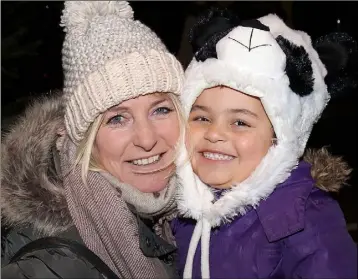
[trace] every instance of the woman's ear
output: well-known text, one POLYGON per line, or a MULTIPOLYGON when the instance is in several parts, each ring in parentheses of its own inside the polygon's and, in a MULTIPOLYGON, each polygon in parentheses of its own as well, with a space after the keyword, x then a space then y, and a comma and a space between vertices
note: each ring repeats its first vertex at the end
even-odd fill
POLYGON ((346 33, 338 32, 334 32, 321 37, 316 40, 313 45, 317 52, 321 61, 325 65, 327 72, 325 79, 330 95, 334 98, 342 95, 353 89, 357 89, 358 67, 357 42, 350 36, 346 33))
POLYGON ((61 127, 57 129, 56 133, 58 137, 56 141, 56 148, 59 152, 62 148, 63 144, 65 138, 67 134, 65 127, 61 127))

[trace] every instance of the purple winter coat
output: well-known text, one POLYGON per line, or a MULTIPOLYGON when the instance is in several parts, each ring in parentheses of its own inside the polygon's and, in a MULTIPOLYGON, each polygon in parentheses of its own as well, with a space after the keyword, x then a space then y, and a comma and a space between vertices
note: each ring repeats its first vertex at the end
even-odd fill
MULTIPOLYGON (((249 210, 245 215, 238 217, 229 224, 224 225, 211 231, 209 264, 210 264, 210 278, 357 278, 357 246, 347 232, 345 220, 338 203, 327 193, 317 188, 311 176, 309 163, 301 162, 286 181, 278 186, 274 192, 255 209, 249 210)), ((195 221, 188 219, 175 219, 171 224, 178 248, 178 266, 181 278, 184 269, 188 248, 195 224, 195 221)), ((200 241, 194 257, 193 270, 193 278, 201 278, 200 265, 200 241)))

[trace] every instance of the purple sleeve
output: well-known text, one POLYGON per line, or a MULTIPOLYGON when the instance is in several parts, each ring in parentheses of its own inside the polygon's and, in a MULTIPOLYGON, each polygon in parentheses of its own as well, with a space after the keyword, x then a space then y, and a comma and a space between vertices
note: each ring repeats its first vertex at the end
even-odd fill
POLYGON ((178 218, 173 218, 175 219, 171 220, 170 224, 173 235, 174 237, 176 233, 176 229, 178 225, 178 218))
POLYGON ((332 199, 323 197, 325 198, 310 199, 306 208, 306 213, 305 220, 306 222, 304 230, 284 240, 283 259, 283 265, 285 278, 357 278, 357 245, 353 240, 347 231, 344 217, 336 201, 332 199))

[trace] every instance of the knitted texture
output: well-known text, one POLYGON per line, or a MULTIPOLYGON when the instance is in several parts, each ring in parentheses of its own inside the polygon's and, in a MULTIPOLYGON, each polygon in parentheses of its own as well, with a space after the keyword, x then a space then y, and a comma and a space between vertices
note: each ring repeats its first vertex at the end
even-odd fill
POLYGON ((161 92, 171 92, 175 94, 180 94, 184 76, 182 66, 173 55, 169 53, 165 46, 152 30, 138 21, 133 19, 133 12, 127 1, 66 1, 61 21, 61 25, 66 33, 62 51, 62 61, 64 72, 64 92, 66 96, 65 121, 67 132, 76 145, 82 140, 87 129, 99 114, 116 105, 126 100, 150 93, 161 92))
MULTIPOLYGON (((165 268, 159 259, 155 257, 146 257, 140 249, 138 225, 135 215, 131 212, 122 194, 125 189, 118 189, 113 185, 98 172, 89 172, 86 186, 82 181, 80 166, 73 169, 73 165, 76 155, 76 145, 66 137, 60 154, 61 160, 61 168, 63 172, 72 175, 64 175, 63 185, 65 192, 65 196, 71 217, 80 235, 87 247, 97 255, 116 273, 119 278, 136 278, 140 279, 145 278, 169 278, 165 268)), ((156 199, 147 192, 147 200, 156 199)), ((143 204, 144 200, 138 197, 143 204)))

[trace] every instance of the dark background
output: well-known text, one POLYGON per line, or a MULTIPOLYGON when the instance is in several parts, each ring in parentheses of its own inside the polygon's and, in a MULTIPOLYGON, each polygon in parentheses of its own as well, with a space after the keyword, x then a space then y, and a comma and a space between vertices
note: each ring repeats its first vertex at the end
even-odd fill
MULTIPOLYGON (((62 88, 63 77, 61 63, 61 50, 64 34, 59 24, 63 3, 59 1, 45 2, 5 2, 1 1, 1 29, 2 33, 1 52, 1 90, 2 94, 1 111, 2 131, 6 130, 11 121, 21 112, 31 99, 44 93, 51 94, 51 90, 62 88)), ((161 2, 147 1, 131 1, 135 17, 153 29, 165 43, 170 51, 176 55, 185 67, 192 57, 191 49, 185 36, 191 23, 199 12, 211 5, 227 6, 235 10, 242 19, 247 19, 263 16, 269 13, 275 13, 282 17, 291 27, 305 31, 314 39, 329 32, 340 30, 348 33, 358 40, 357 2, 289 1, 265 2, 255 1, 188 1, 184 2, 168 1, 161 2), (340 18, 340 24, 336 23, 340 18)), ((350 186, 343 189, 337 196, 348 222, 356 225, 357 164, 356 148, 357 116, 356 110, 357 98, 357 92, 349 92, 344 96, 331 101, 320 120, 315 126, 308 143, 308 147, 318 147, 327 146, 331 153, 342 156, 354 170, 349 181, 350 186)), ((350 231, 357 241, 357 228, 350 231)))

